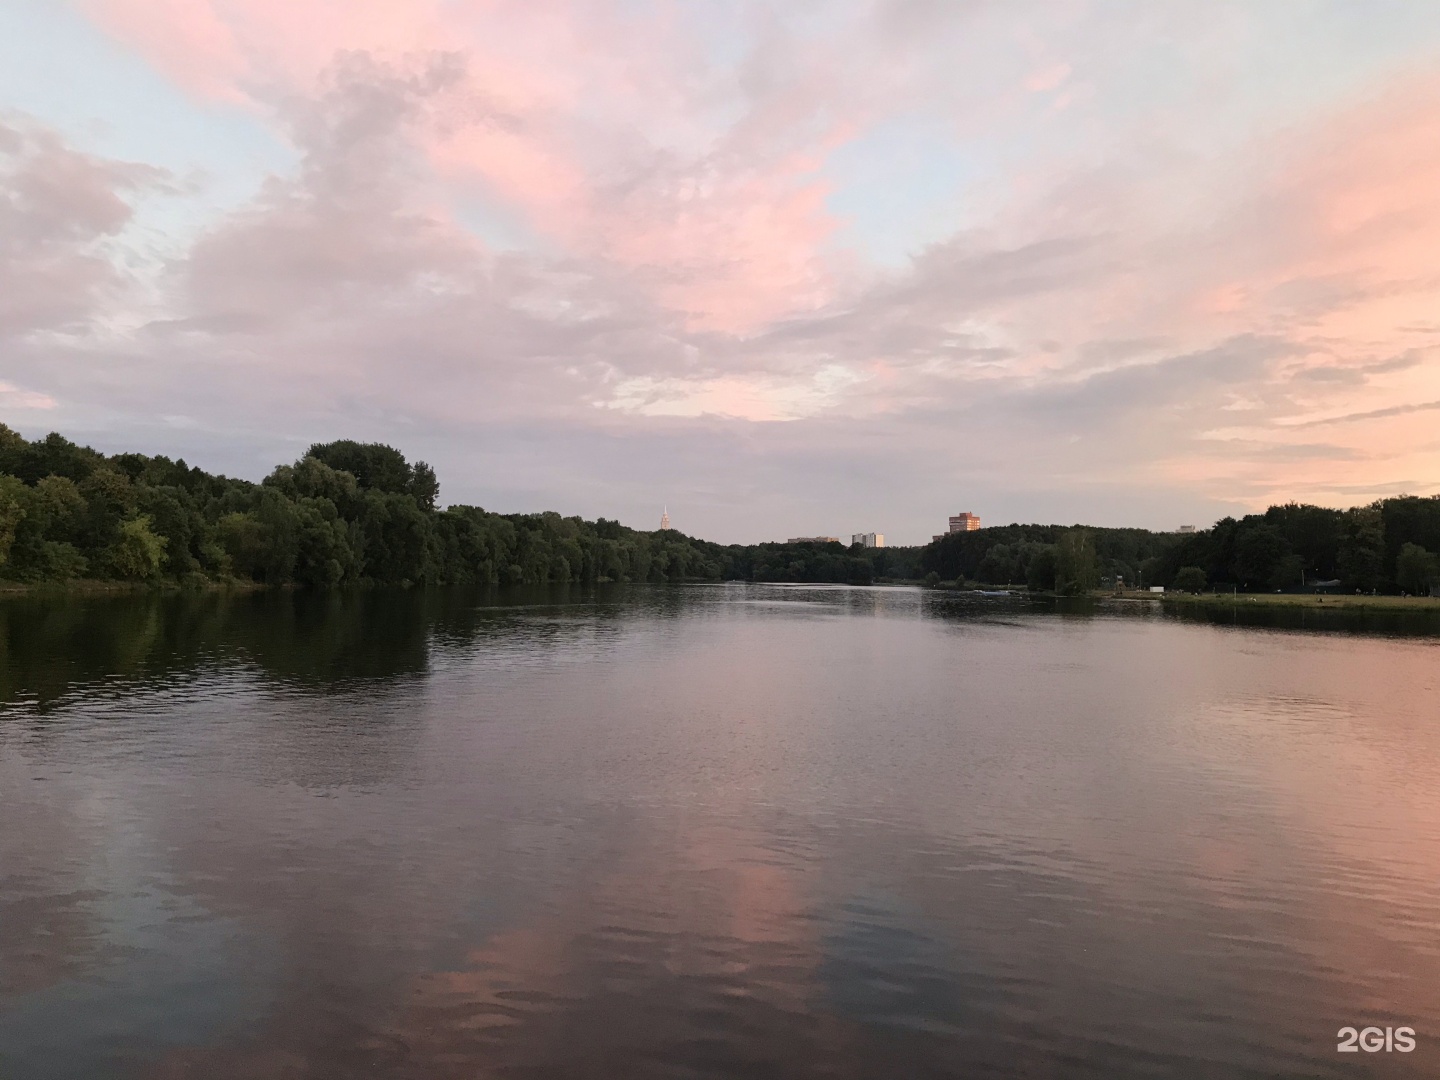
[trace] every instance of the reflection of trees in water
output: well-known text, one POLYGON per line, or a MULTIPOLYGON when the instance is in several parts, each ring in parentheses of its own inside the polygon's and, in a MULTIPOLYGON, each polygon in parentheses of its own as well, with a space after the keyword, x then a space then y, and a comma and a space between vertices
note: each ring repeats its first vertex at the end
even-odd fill
POLYGON ((1337 604, 1332 607, 1290 607, 1260 603, 1246 603, 1243 595, 1238 601, 1191 605, 1177 605, 1165 612, 1184 621, 1283 630, 1322 631, 1400 637, 1440 637, 1440 612, 1425 610, 1388 609, 1348 607, 1337 604))
MULTIPOLYGON (((802 606, 822 614, 925 615, 944 619, 1003 618, 1030 613, 1079 616, 1128 614, 1086 598, 1058 599, 835 587, 580 585, 558 584, 512 588, 488 586, 427 589, 378 588, 324 591, 144 593, 94 596, 35 594, 0 599, 0 702, 29 701, 43 708, 84 690, 153 688, 191 678, 203 669, 237 663, 254 665, 262 675, 296 690, 334 691, 348 684, 425 674, 430 668, 433 646, 447 653, 500 645, 531 656, 616 639, 625 627, 730 606, 740 591, 746 604, 773 605, 793 617, 802 606)), ((1426 611, 1293 610, 1256 604, 1179 610, 1180 619, 1278 628, 1406 635, 1440 634, 1440 616, 1426 611)))
POLYGON ((633 619, 676 616, 697 599, 689 590, 660 587, 590 587, 561 585, 505 589, 493 587, 426 589, 375 588, 313 592, 306 591, 139 593, 116 595, 33 594, 0 600, 0 702, 31 701, 43 709, 74 693, 106 686, 108 690, 156 688, 218 665, 248 663, 292 689, 333 691, 348 684, 422 674, 429 670, 431 643, 452 649, 505 640, 527 646, 564 646, 583 634, 605 633, 633 619))
POLYGON ((151 687, 191 676, 204 667, 243 659, 254 663, 265 674, 292 684, 330 686, 338 682, 424 672, 427 666, 425 596, 417 591, 376 590, 321 594, 299 592, 139 594, 116 596, 27 596, 0 602, 0 701, 32 700, 43 708, 72 693, 104 684, 112 690, 117 680, 131 688, 151 687))
POLYGON ((426 593, 420 590, 367 589, 317 593, 301 592, 264 593, 246 597, 228 629, 234 646, 268 675, 292 684, 330 688, 343 683, 423 673, 428 668, 426 593))

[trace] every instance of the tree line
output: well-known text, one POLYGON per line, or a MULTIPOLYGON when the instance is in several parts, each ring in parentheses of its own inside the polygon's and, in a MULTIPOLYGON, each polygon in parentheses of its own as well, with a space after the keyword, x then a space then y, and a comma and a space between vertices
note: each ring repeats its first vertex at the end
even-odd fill
POLYGON ((962 580, 1076 594, 1121 582, 1132 587, 1163 586, 1197 593, 1211 587, 1247 591, 1300 591, 1327 588, 1368 593, 1424 595, 1440 585, 1440 497, 1400 496, 1345 510, 1291 503, 1238 519, 1226 517, 1209 529, 1186 534, 1150 532, 1146 530, 1028 525, 1011 525, 943 536, 922 550, 919 567, 935 580, 962 580))
POLYGON ((298 462, 280 466, 258 483, 211 474, 169 457, 127 453, 108 456, 53 433, 31 442, 0 423, 0 577, 25 582, 91 579, 187 583, 233 582, 321 587, 363 582, 426 584, 534 584, 560 582, 727 580, 852 583, 916 580, 1019 586, 1041 591, 1082 592, 1115 582, 1197 589, 1222 585, 1244 589, 1303 588, 1319 581, 1338 581, 1349 590, 1419 593, 1440 584, 1440 498, 1401 497, 1346 511, 1290 504, 1184 536, 1133 529, 1009 525, 947 535, 923 547, 869 549, 832 543, 718 545, 671 530, 639 531, 603 518, 592 522, 555 513, 501 514, 466 505, 440 506, 436 472, 389 446, 345 440, 314 444, 298 462))
POLYGON ((1198 591, 1208 584, 1230 585, 1243 590, 1304 590, 1326 582, 1346 591, 1424 595, 1440 584, 1440 497, 1400 496, 1345 510, 1290 503, 1238 519, 1227 517, 1208 530, 1180 538, 1151 568, 1154 582, 1198 591))
POLYGON ((868 583, 882 576, 915 576, 915 555, 820 544, 717 545, 672 530, 640 531, 603 518, 592 522, 555 513, 502 514, 463 504, 441 508, 435 470, 389 446, 344 440, 313 445, 297 463, 279 466, 259 483, 210 474, 181 460, 131 453, 108 456, 53 433, 31 442, 0 424, 0 577, 27 583, 87 579, 194 584, 226 582, 323 587, 365 582, 388 584, 537 584, 551 582, 730 580, 868 583))

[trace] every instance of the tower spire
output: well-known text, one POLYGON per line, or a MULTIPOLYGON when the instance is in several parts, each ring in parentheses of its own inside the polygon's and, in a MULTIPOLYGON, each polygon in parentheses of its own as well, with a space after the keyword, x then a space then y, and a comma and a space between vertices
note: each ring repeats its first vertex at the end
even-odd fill
POLYGON ((670 521, 668 514, 668 507, 662 508, 662 516, 660 524, 660 530, 668 530, 671 528, 670 521))

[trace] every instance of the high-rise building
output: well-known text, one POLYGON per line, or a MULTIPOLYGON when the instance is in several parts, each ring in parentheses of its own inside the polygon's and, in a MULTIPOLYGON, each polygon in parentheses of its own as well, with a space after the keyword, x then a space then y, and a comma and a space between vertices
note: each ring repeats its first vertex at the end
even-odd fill
POLYGON ((852 534, 851 545, 859 544, 867 548, 880 548, 885 546, 885 539, 883 534, 875 533, 852 534))
POLYGON ((963 512, 959 514, 949 517, 949 533, 973 531, 978 530, 981 526, 980 517, 968 512, 963 512))
POLYGON ((671 529, 670 520, 668 514, 668 508, 662 508, 662 517, 659 525, 660 530, 667 530, 671 529))

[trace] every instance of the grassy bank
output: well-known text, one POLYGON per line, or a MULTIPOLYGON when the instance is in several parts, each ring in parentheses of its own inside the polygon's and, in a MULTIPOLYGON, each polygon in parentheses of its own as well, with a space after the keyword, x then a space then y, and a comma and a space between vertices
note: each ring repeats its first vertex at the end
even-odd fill
POLYGON ((1440 611, 1440 598, 1430 597, 1341 594, 1205 594, 1167 593, 1158 597, 1165 605, 1224 608, 1228 609, 1236 605, 1245 606, 1297 609, 1404 610, 1440 611))

